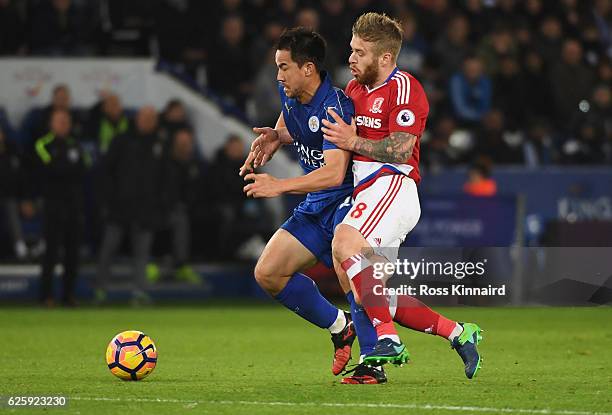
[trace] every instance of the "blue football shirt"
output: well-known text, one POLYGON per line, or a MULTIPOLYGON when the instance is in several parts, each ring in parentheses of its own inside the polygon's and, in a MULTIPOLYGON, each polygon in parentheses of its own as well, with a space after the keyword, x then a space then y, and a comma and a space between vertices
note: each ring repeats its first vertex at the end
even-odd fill
MULTIPOLYGON (((333 86, 328 73, 322 72, 322 82, 311 101, 306 104, 301 104, 297 99, 287 97, 281 84, 279 82, 279 90, 284 120, 289 133, 294 141, 300 164, 305 175, 323 166, 324 162, 323 150, 338 149, 336 145, 324 139, 321 129, 322 125, 321 120, 326 119, 334 123, 333 119, 327 112, 328 108, 333 108, 349 125, 354 115, 354 107, 351 100, 346 96, 342 90, 333 86)), ((350 162, 344 180, 341 185, 314 192, 308 194, 304 203, 298 208, 306 213, 315 213, 323 210, 329 205, 347 197, 353 191, 352 167, 350 162)))

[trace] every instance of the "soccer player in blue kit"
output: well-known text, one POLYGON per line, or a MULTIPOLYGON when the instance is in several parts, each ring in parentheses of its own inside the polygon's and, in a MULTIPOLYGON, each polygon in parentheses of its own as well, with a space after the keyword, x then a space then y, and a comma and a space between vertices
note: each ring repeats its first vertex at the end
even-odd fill
MULTIPOLYGON (((334 122, 328 111, 331 107, 348 124, 355 114, 352 103, 342 90, 333 86, 327 73, 321 70, 325 55, 325 41, 318 33, 302 28, 294 28, 284 32, 278 43, 275 58, 278 69, 279 92, 282 105, 282 111, 275 127, 253 128, 258 135, 251 147, 251 151, 239 173, 250 183, 243 187, 247 196, 259 198, 276 197, 284 193, 307 194, 305 200, 298 205, 291 216, 271 238, 258 261, 254 273, 258 284, 281 304, 316 326, 330 331, 334 348, 332 371, 335 375, 340 374, 350 360, 352 343, 358 335, 361 350, 372 348, 376 342, 376 333, 363 309, 357 305, 349 287, 342 287, 349 301, 353 315, 338 309, 323 297, 314 282, 301 272, 315 264, 319 260, 329 267, 333 266, 331 246, 335 226, 341 222, 350 207, 350 196, 353 190, 351 167, 351 153, 340 149, 324 139, 321 131, 322 119, 334 122), (283 144, 295 146, 304 175, 299 177, 280 179, 267 174, 255 174, 252 169, 264 165, 283 144)), ((384 373, 380 369, 376 383, 385 382, 384 373)))

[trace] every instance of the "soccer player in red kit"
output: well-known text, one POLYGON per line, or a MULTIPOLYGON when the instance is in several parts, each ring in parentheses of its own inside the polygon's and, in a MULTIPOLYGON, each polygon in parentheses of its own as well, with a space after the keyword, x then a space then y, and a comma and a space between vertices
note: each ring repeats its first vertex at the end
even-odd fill
POLYGON ((429 110, 428 100, 420 83, 411 75, 398 69, 396 61, 402 41, 401 25, 384 14, 366 13, 358 18, 353 27, 349 63, 353 78, 346 87, 346 93, 353 101, 355 108, 355 118, 349 126, 332 110, 328 110, 337 123, 323 121, 325 138, 339 147, 353 152, 353 167, 354 179, 353 206, 343 221, 336 229, 332 245, 335 265, 345 271, 355 293, 376 329, 378 340, 373 351, 365 355, 363 363, 374 367, 386 363, 402 364, 408 360, 408 353, 395 328, 394 321, 406 327, 447 338, 463 360, 467 377, 472 378, 480 368, 481 358, 476 346, 481 339, 481 329, 474 323, 458 323, 435 312, 417 299, 407 296, 388 297, 373 289, 383 283, 374 271, 374 264, 378 262, 395 263, 400 245, 421 217, 417 186, 420 181, 419 168, 419 141, 425 127, 429 110))

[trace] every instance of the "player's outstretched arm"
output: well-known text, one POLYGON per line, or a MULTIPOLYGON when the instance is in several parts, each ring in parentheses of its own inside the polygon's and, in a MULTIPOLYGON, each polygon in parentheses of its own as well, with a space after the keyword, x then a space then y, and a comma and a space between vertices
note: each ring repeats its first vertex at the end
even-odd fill
POLYGON ((252 180, 252 183, 247 184, 243 189, 248 197, 263 198, 275 197, 284 193, 301 194, 317 191, 340 185, 343 182, 350 159, 350 153, 346 151, 338 149, 331 149, 323 152, 325 165, 303 176, 292 178, 280 179, 268 174, 258 174, 250 173, 245 176, 245 181, 252 180))
POLYGON ((332 123, 326 120, 322 121, 324 126, 322 129, 325 139, 346 150, 354 152, 381 162, 398 163, 404 163, 411 157, 417 138, 415 135, 405 132, 391 132, 390 135, 378 141, 368 140, 358 136, 354 119, 351 125, 346 124, 332 109, 327 110, 336 122, 332 123))
POLYGON ((325 164, 321 167, 303 176, 293 178, 283 179, 284 184, 285 193, 300 194, 308 193, 326 189, 332 187, 339 186, 344 180, 347 169, 351 156, 350 152, 339 149, 330 149, 323 152, 325 164))

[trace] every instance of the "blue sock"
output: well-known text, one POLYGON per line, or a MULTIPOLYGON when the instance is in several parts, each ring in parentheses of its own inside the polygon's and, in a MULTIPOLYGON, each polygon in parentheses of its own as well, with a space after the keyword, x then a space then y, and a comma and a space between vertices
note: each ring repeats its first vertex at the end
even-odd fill
POLYGON ((351 314, 360 347, 360 355, 364 355, 372 352, 378 339, 376 331, 364 309, 360 304, 357 304, 353 293, 349 292, 346 296, 349 302, 351 314))
POLYGON ((329 328, 335 321, 338 316, 338 309, 324 298, 319 291, 314 281, 308 277, 299 273, 295 273, 289 280, 287 284, 284 288, 275 298, 280 303, 306 320, 322 328, 329 328))

